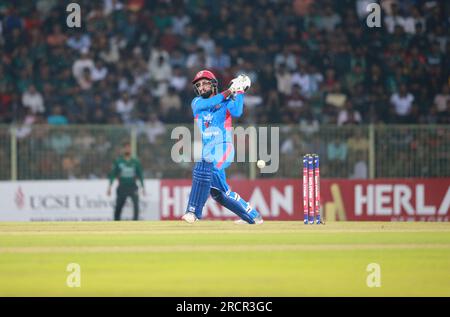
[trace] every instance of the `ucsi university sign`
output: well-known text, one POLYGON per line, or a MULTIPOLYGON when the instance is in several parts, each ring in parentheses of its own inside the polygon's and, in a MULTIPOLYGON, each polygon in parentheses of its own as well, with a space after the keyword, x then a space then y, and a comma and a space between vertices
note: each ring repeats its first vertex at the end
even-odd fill
MULTIPOLYGON (((0 221, 91 221, 112 220, 113 209, 115 202, 115 196, 106 196, 106 189, 108 184, 107 180, 55 180, 51 181, 34 181, 0 182, 0 198, 2 202, 0 206, 0 221)), ((145 185, 149 193, 140 200, 141 212, 141 220, 154 220, 159 219, 158 211, 159 201, 159 180, 146 180, 145 185)), ((124 210, 123 219, 129 219, 133 216, 131 202, 127 202, 124 210)))

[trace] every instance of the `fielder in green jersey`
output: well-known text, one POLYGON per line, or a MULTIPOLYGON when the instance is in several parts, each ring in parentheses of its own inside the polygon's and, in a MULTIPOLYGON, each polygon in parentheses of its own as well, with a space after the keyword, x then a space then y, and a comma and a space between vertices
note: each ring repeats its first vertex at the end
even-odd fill
POLYGON ((114 220, 120 220, 123 207, 126 201, 127 197, 131 197, 133 204, 134 215, 132 220, 138 220, 139 216, 139 197, 137 181, 138 179, 141 186, 143 195, 145 195, 145 191, 143 179, 141 163, 137 158, 131 156, 131 147, 129 143, 124 145, 123 154, 116 158, 109 176, 109 186, 107 192, 109 197, 111 194, 111 188, 114 181, 117 177, 119 184, 116 191, 116 203, 114 213, 114 220))

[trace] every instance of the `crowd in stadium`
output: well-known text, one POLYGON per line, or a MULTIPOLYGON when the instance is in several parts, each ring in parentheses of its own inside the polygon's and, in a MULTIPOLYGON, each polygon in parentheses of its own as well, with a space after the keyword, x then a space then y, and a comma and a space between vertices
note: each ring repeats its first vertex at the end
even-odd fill
POLYGON ((82 28, 69 28, 66 24, 67 13, 64 1, 49 0, 6 2, 0 3, 0 122, 30 125, 45 122, 51 125, 80 124, 127 124, 146 123, 157 128, 166 123, 187 123, 193 121, 189 102, 195 96, 190 82, 196 72, 204 68, 214 70, 223 89, 235 75, 244 72, 252 78, 253 86, 247 95, 245 113, 239 122, 260 124, 273 123, 300 124, 308 130, 319 124, 400 123, 450 123, 450 23, 450 5, 445 1, 409 0, 401 1, 382 1, 382 28, 369 28, 366 24, 366 0, 277 1, 273 0, 242 1, 162 0, 129 0, 77 1, 81 7, 82 28))

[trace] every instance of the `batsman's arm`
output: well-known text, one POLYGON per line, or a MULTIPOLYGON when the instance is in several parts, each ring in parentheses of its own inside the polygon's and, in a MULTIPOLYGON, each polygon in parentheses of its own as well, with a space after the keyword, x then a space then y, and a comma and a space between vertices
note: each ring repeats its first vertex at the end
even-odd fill
POLYGON ((228 89, 212 97, 208 98, 204 98, 198 97, 194 98, 191 105, 194 115, 195 115, 199 112, 213 108, 231 95, 231 91, 228 89))
POLYGON ((228 102, 227 107, 233 117, 239 117, 241 116, 243 112, 243 108, 244 94, 242 93, 237 93, 235 96, 234 100, 232 99, 228 102))

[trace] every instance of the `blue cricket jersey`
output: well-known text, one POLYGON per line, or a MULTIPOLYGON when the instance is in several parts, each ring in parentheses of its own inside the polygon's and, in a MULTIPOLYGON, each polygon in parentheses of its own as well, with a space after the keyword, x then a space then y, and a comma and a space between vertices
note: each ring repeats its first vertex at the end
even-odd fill
POLYGON ((213 161, 218 168, 221 168, 224 162, 230 159, 230 156, 234 156, 234 152, 232 134, 232 117, 238 117, 242 115, 243 109, 243 102, 244 98, 243 94, 237 94, 234 101, 230 98, 225 99, 221 93, 209 98, 197 97, 193 99, 191 105, 196 123, 200 130, 202 135, 202 142, 203 148, 201 157, 207 161, 213 161))

